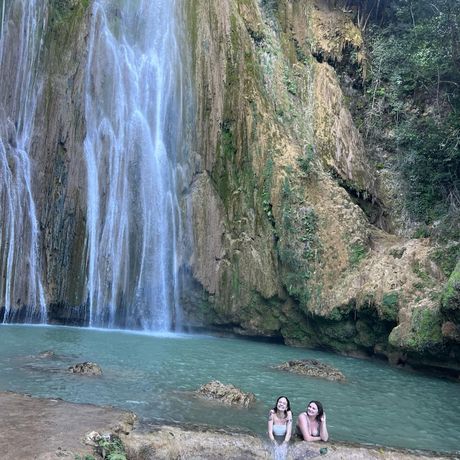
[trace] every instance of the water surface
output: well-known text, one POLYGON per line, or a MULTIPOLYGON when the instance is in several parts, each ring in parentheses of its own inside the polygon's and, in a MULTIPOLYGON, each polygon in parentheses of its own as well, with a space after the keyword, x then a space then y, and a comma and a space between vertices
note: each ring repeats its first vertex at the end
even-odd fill
POLYGON ((389 367, 382 363, 338 356, 322 352, 236 339, 171 334, 151 335, 114 331, 62 327, 1 325, 0 330, 0 390, 24 392, 43 397, 58 397, 71 401, 111 405, 135 411, 141 417, 171 421, 204 423, 219 427, 235 427, 249 429, 261 434, 265 432, 267 412, 279 394, 287 394, 295 416, 303 410, 310 399, 323 401, 327 415, 329 431, 332 439, 419 449, 459 452, 460 440, 460 386, 455 382, 423 376, 389 367), (256 395, 258 402, 253 409, 226 408, 194 398, 190 393, 201 385, 214 379, 233 384, 256 395), (314 358, 338 368, 348 379, 347 383, 329 382, 274 370, 273 366, 290 359, 314 358), (103 368, 103 376, 99 378, 68 374, 64 371, 69 365, 83 361, 95 361, 103 368), (51 349, 57 356, 51 358, 39 358, 38 353, 51 349))

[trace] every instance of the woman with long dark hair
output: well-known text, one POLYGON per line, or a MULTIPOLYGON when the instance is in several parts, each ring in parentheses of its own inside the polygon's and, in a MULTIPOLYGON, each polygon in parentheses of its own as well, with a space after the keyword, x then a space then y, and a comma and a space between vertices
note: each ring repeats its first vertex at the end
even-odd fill
POLYGON ((291 412, 289 399, 285 396, 280 396, 277 400, 274 408, 270 410, 268 421, 268 434, 270 439, 278 444, 287 445, 291 437, 292 427, 292 412, 291 412))
POLYGON ((326 416, 322 404, 318 401, 310 401, 305 412, 300 413, 297 420, 297 426, 298 430, 305 441, 327 441, 329 437, 326 424, 326 416))

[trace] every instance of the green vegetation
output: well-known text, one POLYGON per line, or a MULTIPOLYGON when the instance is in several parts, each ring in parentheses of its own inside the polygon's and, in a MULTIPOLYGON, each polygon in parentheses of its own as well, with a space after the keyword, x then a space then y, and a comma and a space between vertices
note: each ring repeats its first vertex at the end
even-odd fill
POLYGON ((421 264, 418 260, 414 260, 411 265, 412 271, 413 269, 414 274, 416 274, 420 280, 416 287, 419 289, 423 290, 425 288, 429 288, 434 286, 435 282, 432 277, 428 274, 425 268, 421 264))
POLYGON ((49 7, 49 27, 46 28, 44 40, 46 46, 49 50, 50 54, 56 62, 63 66, 68 56, 70 56, 74 49, 75 37, 81 30, 85 11, 89 6, 89 0, 71 1, 73 0, 51 0, 49 7))
POLYGON ((88 8, 90 2, 87 0, 73 1, 75 0, 53 0, 50 2, 52 14, 52 20, 60 20, 65 18, 76 13, 80 13, 88 8))
POLYGON ((458 321, 460 320, 460 260, 456 266, 443 290, 441 302, 442 304, 442 311, 447 314, 448 318, 454 315, 454 319, 458 321))
MULTIPOLYGON (((97 445, 95 448, 96 452, 102 459, 111 460, 127 460, 127 458, 124 446, 122 442, 118 437, 114 435, 108 436, 103 436, 96 440, 97 445)), ((83 455, 75 455, 74 460, 96 460, 95 456, 88 454, 83 455)))
POLYGON ((365 257, 368 251, 366 247, 361 243, 354 243, 348 248, 349 263, 351 267, 356 267, 365 257))
POLYGON ((417 351, 422 352, 426 349, 436 346, 442 343, 441 320, 439 313, 436 311, 428 309, 418 309, 413 312, 411 323, 411 329, 412 335, 407 344, 411 348, 417 351))
POLYGON ((393 292, 389 292, 384 294, 382 298, 381 304, 379 309, 379 313, 382 319, 390 321, 396 321, 398 315, 399 305, 399 293, 395 291, 393 292))
POLYGON ((401 171, 407 188, 406 206, 413 218, 429 224, 448 213, 458 221, 458 211, 460 207, 460 71, 460 35, 457 30, 460 19, 460 3, 449 0, 421 0, 417 2, 408 2, 404 0, 390 0, 386 2, 377 2, 377 8, 371 8, 376 2, 370 1, 364 2, 353 2, 361 5, 361 19, 366 18, 366 22, 359 25, 368 29, 370 68, 368 80, 364 82, 367 106, 363 129, 369 142, 381 143, 394 154, 390 163, 401 171), (367 23, 369 17, 373 18, 373 24, 367 23), (367 17, 366 8, 370 11, 367 17))
POLYGON ((302 195, 291 183, 287 177, 282 186, 282 206, 281 233, 277 248, 280 261, 283 266, 283 282, 289 294, 297 300, 302 307, 306 308, 314 293, 309 283, 313 275, 314 267, 321 255, 321 245, 318 235, 318 216, 313 208, 306 206, 302 206, 302 195))
POLYGON ((98 450, 99 450, 103 459, 112 460, 127 460, 125 450, 122 441, 117 437, 112 435, 108 438, 103 437, 97 442, 98 446, 98 450))
POLYGON ((263 175, 262 202, 263 209, 270 222, 273 227, 275 226, 275 222, 272 210, 271 195, 272 182, 273 174, 273 167, 274 163, 270 156, 264 168, 263 175))
POLYGON ((305 149, 303 154, 299 159, 298 157, 297 161, 301 169, 304 173, 308 174, 312 171, 314 156, 314 149, 312 145, 308 144, 305 149))
POLYGON ((449 277, 453 271, 458 260, 460 255, 460 246, 458 242, 446 246, 438 248, 432 255, 431 258, 442 271, 445 276, 449 277))

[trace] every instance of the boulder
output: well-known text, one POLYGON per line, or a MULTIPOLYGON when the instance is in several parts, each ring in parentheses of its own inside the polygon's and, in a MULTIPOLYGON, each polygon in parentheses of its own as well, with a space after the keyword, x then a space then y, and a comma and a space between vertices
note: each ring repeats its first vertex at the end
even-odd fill
POLYGON ((82 363, 78 363, 68 367, 68 371, 71 373, 81 374, 88 375, 102 375, 102 370, 98 364, 91 362, 84 362, 82 363))
POLYGON ((247 407, 256 401, 254 393, 246 393, 231 384, 227 385, 215 380, 201 386, 197 391, 197 394, 201 397, 208 399, 216 400, 224 404, 234 406, 247 407))
POLYGON ((283 363, 274 368, 303 375, 334 381, 345 381, 346 379, 343 373, 331 366, 314 359, 304 359, 300 360, 294 360, 283 363))

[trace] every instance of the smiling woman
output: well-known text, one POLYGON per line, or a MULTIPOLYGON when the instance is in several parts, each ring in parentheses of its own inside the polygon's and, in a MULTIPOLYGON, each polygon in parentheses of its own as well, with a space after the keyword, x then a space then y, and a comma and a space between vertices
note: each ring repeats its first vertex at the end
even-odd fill
MULTIPOLYGON (((330 437, 335 440, 439 451, 459 451, 460 393, 456 382, 430 378, 388 367, 382 363, 342 357, 326 353, 278 345, 241 340, 168 333, 159 335, 78 328, 2 325, 0 329, 0 391, 8 390, 43 397, 61 398, 67 401, 111 406, 134 411, 141 418, 151 420, 161 414, 163 421, 206 424, 210 426, 250 430, 266 438, 268 410, 273 406, 273 388, 283 388, 288 397, 294 417, 298 417, 298 408, 305 407, 304 394, 314 394, 327 404, 330 437), (216 379, 254 393, 258 402, 250 408, 238 408, 196 398, 193 391, 211 379, 216 379), (279 371, 273 367, 287 359, 317 359, 338 368, 347 378, 347 383, 324 381, 318 386, 318 379, 279 371), (103 375, 96 378, 68 373, 67 367, 82 361, 96 362, 103 370, 103 375), (442 423, 443 436, 436 430, 427 430, 426 422, 435 412, 442 423), (397 396, 398 404, 388 409, 388 402, 397 396), (54 353, 41 354, 44 349, 54 353)), ((282 412, 284 408, 277 405, 274 409, 282 412)))
POLYGON ((289 399, 284 396, 280 396, 277 400, 274 408, 270 410, 268 422, 268 435, 271 440, 279 444, 287 444, 291 438, 292 426, 292 414, 289 399))
POLYGON ((297 422, 297 426, 302 436, 305 441, 328 441, 329 436, 326 424, 326 416, 322 404, 318 401, 310 401, 305 412, 302 412, 299 416, 297 422))

